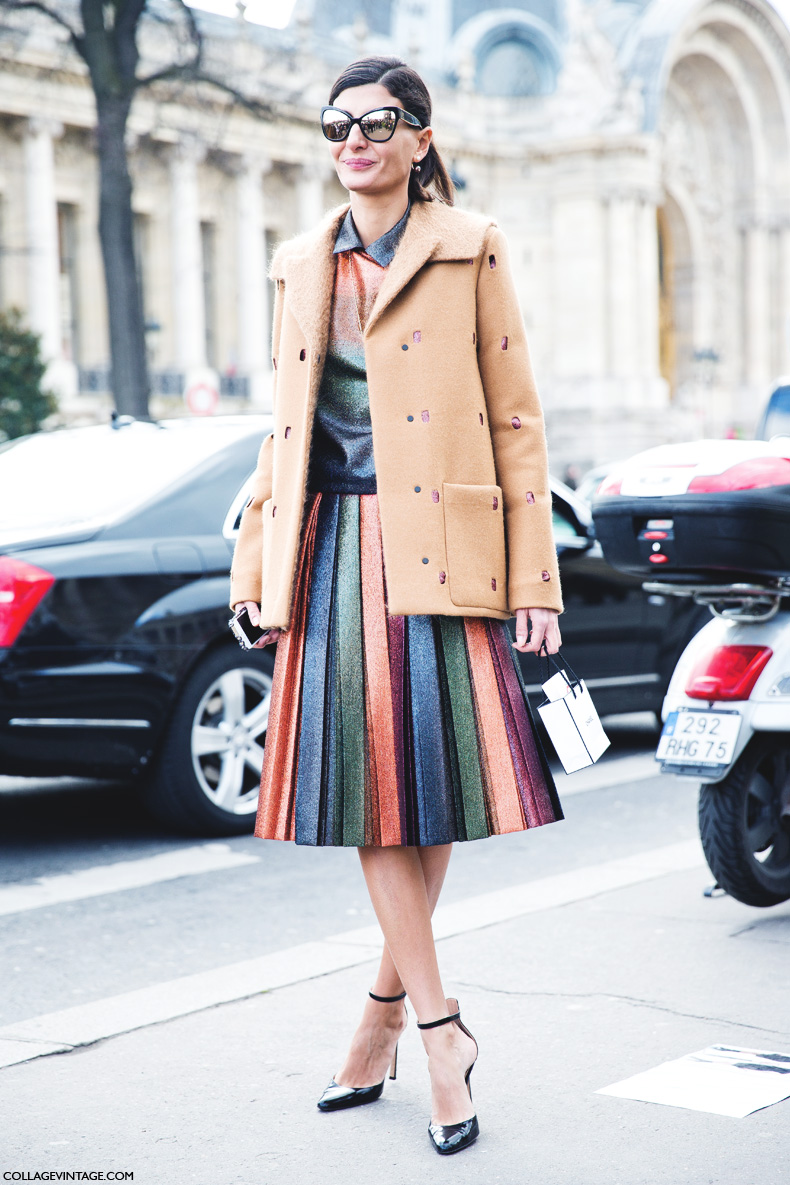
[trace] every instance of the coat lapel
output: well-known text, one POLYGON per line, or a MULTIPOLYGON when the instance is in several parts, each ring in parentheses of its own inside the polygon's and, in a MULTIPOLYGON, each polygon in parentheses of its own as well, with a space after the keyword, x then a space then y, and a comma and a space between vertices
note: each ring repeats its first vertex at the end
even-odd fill
MULTIPOLYGON (((460 222, 452 209, 437 200, 430 202, 414 201, 402 237, 374 303, 363 336, 367 337, 385 310, 429 259, 455 260, 475 256, 494 220, 483 216, 466 214, 460 222)), ((282 245, 275 254, 270 271, 271 277, 285 280, 286 299, 312 350, 324 354, 330 320, 334 278, 334 244, 341 222, 349 207, 348 202, 329 212, 316 229, 282 245)))
POLYGON ((362 336, 366 338, 386 308, 434 253, 441 240, 441 225, 434 209, 439 203, 413 202, 403 235, 377 295, 362 336))
POLYGON ((272 278, 281 278, 285 281, 286 300, 314 353, 324 354, 329 327, 334 279, 334 264, 333 247, 340 223, 348 207, 346 204, 330 211, 316 229, 300 237, 296 244, 285 242, 275 254, 270 272, 272 278))

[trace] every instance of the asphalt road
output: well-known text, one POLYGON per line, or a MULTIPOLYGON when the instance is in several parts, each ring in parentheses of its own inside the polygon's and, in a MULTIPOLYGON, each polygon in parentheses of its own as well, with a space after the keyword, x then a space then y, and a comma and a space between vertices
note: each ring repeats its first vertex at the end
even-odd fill
MULTIPOLYGON (((288 947, 374 920, 355 850, 314 849, 247 837, 211 842, 254 859, 255 863, 29 910, 0 916, 0 946, 8 972, 0 977, 0 1026, 66 1007, 288 947)), ((542 829, 456 846, 443 895, 446 902, 666 844, 694 833, 694 795, 686 784, 664 778, 661 795, 652 795, 644 783, 571 795, 564 800, 565 821, 542 829)), ((32 884, 37 878, 59 876, 106 865, 193 850, 205 841, 173 836, 150 821, 138 803, 134 788, 123 784, 0 778, 0 886, 32 884)), ((639 753, 648 760, 655 740, 640 716, 614 729, 612 751, 596 773, 639 753)), ((573 791, 583 774, 568 779, 566 787, 573 791)))
MULTIPOLYGON (((790 1010, 786 1000, 790 906, 763 912, 701 894, 711 878, 700 862, 683 854, 696 840, 696 787, 654 774, 649 760, 655 737, 639 720, 612 725, 613 748, 599 766, 561 783, 565 821, 534 831, 455 846, 442 904, 477 902, 486 915, 468 932, 449 924, 439 952, 451 986, 461 984, 487 1042, 488 1071, 481 1069, 481 1140, 463 1156, 439 1160, 424 1137, 425 1071, 414 1033, 409 1056, 416 1085, 388 1084, 387 1096, 413 1089, 421 1095, 348 1113, 331 1131, 323 1115, 316 1133, 313 1097, 334 1069, 370 974, 370 949, 326 975, 312 965, 273 991, 203 1009, 158 1024, 120 1023, 105 1040, 0 1068, 0 1171, 127 1168, 145 1185, 327 1181, 372 1173, 385 1184, 425 1180, 426 1172, 450 1172, 461 1181, 595 1185, 785 1185, 790 1178, 784 1140, 790 1101, 741 1120, 593 1095, 596 1088, 719 1040, 790 1052, 790 1010), (528 896, 530 887, 567 895, 536 906, 528 918, 495 914, 512 893, 528 896), (611 890, 579 889, 573 875, 594 885, 593 869, 622 878, 611 890), (658 879, 646 868, 657 851, 683 859, 658 879), (503 1043, 498 1008, 528 1009, 503 1043), (524 1065, 538 1077, 521 1100, 512 1087, 524 1065), (250 1033, 265 1038, 255 1058, 250 1033)), ((5 1037, 81 1004, 94 1019, 108 1001, 178 981, 266 957, 304 959, 328 937, 374 923, 355 851, 306 849, 247 837, 206 843, 169 835, 148 820, 129 785, 0 780, 0 1053, 5 1037)))

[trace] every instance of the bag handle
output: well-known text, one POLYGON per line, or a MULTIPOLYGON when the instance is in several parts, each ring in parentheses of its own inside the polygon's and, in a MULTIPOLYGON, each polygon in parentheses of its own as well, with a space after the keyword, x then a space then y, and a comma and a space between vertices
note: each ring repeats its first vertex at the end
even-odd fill
POLYGON ((550 675, 551 665, 559 674, 566 670, 572 677, 570 685, 574 689, 581 684, 581 680, 559 650, 556 656, 548 652, 545 636, 536 657, 539 663, 541 682, 546 683, 550 675), (545 678, 543 677, 545 669, 545 678))

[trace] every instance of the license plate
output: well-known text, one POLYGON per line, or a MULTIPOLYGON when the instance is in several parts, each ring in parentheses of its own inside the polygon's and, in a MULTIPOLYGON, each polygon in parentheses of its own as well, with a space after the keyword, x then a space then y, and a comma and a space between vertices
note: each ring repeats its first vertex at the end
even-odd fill
POLYGON ((730 764, 738 736, 741 719, 740 713, 736 711, 716 711, 681 708, 670 713, 664 725, 656 753, 656 759, 666 764, 715 769, 730 764))

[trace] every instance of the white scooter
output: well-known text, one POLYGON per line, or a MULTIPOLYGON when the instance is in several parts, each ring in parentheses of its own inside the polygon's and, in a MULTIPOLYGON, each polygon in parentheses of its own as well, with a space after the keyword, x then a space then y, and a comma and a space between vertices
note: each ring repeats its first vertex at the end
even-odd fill
POLYGON ((663 728, 656 755, 664 772, 701 782, 699 802, 699 830, 706 859, 719 887, 746 905, 766 907, 790 899, 790 580, 722 585, 675 585, 661 581, 643 585, 647 593, 688 596, 711 607, 715 617, 689 643, 673 673, 662 709, 663 728))
POLYGON ((711 608, 715 617, 690 641, 672 676, 662 709, 663 731, 656 755, 663 771, 701 782, 698 823, 705 854, 719 887, 749 906, 772 906, 790 898, 790 436, 763 441, 703 440, 654 447, 614 467, 597 489, 592 508, 597 534, 608 562, 627 573, 642 576, 646 593, 692 597, 711 608))

